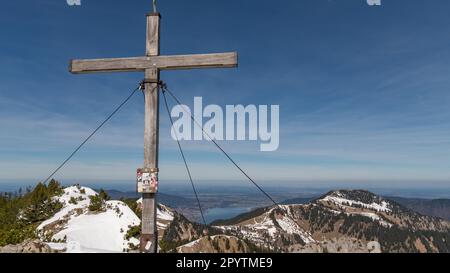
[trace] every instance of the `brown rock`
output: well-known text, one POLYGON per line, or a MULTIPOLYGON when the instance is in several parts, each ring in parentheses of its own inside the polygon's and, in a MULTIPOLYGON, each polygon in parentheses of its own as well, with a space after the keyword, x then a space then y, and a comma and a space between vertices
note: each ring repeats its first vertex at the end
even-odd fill
POLYGON ((27 240, 20 244, 16 245, 8 245, 4 247, 0 248, 0 253, 52 253, 52 251, 50 247, 46 244, 38 240, 27 240))

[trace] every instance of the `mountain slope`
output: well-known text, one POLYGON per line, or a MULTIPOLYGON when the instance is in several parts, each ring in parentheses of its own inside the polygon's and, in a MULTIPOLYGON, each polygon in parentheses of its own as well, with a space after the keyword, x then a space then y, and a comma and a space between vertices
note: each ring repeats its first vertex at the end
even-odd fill
MULTIPOLYGON (((219 221, 207 227, 191 221, 171 208, 158 204, 158 223, 159 247, 161 252, 180 252, 184 253, 199 252, 225 253, 246 252, 372 252, 450 252, 450 223, 442 219, 419 214, 395 202, 362 190, 342 190, 331 192, 306 204, 294 204, 268 208, 260 208, 225 221, 219 221)), ((27 241, 17 245, 12 244, 0 249, 0 252, 19 251, 73 252, 133 252, 137 250, 139 242, 140 220, 140 200, 112 201, 102 192, 98 193, 89 188, 75 186, 57 190, 52 190, 53 194, 32 206, 25 206, 17 212, 17 222, 32 221, 38 225, 36 232, 41 241, 27 241)))
POLYGON ((177 247, 177 252, 180 253, 246 253, 250 252, 250 248, 245 242, 238 238, 233 236, 219 235, 214 236, 206 236, 179 247, 177 247))
MULTIPOLYGON (((140 215, 140 207, 137 208, 137 214, 124 203, 120 201, 111 201, 102 200, 98 208, 93 211, 92 204, 96 199, 93 197, 99 197, 98 193, 89 188, 77 186, 64 188, 62 194, 54 197, 54 200, 62 205, 62 208, 51 217, 40 224, 36 230, 39 238, 44 242, 54 249, 62 251, 75 252, 123 252, 134 251, 138 248, 139 242, 138 238, 141 221, 137 215, 140 215)), ((173 210, 163 205, 158 205, 157 216, 158 221, 157 223, 159 238, 162 239, 166 235, 166 231, 170 227, 171 232, 179 230, 184 230, 178 233, 179 238, 187 240, 195 239, 200 236, 189 229, 190 222, 183 218, 181 222, 176 219, 182 218, 173 210), (177 226, 171 223, 176 220, 177 226)), ((140 199, 136 202, 140 204, 140 199)))
POLYGON ((274 251, 291 252, 352 252, 371 252, 378 244, 381 251, 386 252, 450 252, 450 223, 441 219, 418 214, 392 201, 387 200, 366 191, 359 190, 353 191, 342 190, 331 192, 307 204, 290 205, 267 209, 252 217, 242 217, 240 222, 221 223, 217 228, 236 236, 248 239, 258 245, 266 246, 274 251), (324 245, 331 246, 324 249, 324 245))
MULTIPOLYGON (((62 194, 55 196, 54 200, 62 205, 62 208, 51 217, 40 224, 37 229, 38 237, 54 250, 66 252, 122 252, 137 251, 139 243, 139 233, 141 221, 137 215, 141 215, 141 207, 142 199, 138 199, 132 206, 133 210, 121 201, 110 201, 102 200, 102 204, 92 212, 92 204, 100 194, 89 188, 75 186, 64 188, 62 194)), ((157 211, 157 222, 160 252, 190 252, 197 251, 200 245, 206 248, 199 252, 245 252, 249 250, 249 245, 238 238, 232 238, 221 234, 218 230, 192 222, 169 207, 159 204, 157 211), (204 236, 205 229, 214 236, 204 236)))
POLYGON ((387 199, 392 200, 412 210, 420 213, 424 215, 427 215, 435 217, 440 217, 450 222, 450 199, 431 199, 433 200, 425 199, 410 198, 394 197, 387 197, 387 199))
MULTIPOLYGON (((134 211, 122 201, 102 200, 98 201, 100 195, 92 189, 78 186, 63 188, 62 193, 52 198, 61 205, 61 209, 48 219, 43 221, 38 227, 36 231, 40 240, 48 245, 54 250, 65 252, 126 252, 138 250, 141 221, 137 215, 141 215, 141 198, 131 204, 134 211), (92 207, 95 202, 101 202, 93 211, 92 207)), ((204 227, 199 224, 192 222, 174 210, 158 203, 157 214, 157 222, 160 252, 174 252, 178 246, 203 238, 203 231, 204 227)), ((213 229, 209 230, 214 233, 213 229)))

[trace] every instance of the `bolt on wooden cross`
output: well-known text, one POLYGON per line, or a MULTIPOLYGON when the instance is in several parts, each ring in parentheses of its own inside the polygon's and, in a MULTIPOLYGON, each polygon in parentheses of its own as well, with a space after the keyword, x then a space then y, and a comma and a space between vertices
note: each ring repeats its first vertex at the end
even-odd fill
MULTIPOLYGON (((197 69, 206 68, 230 68, 237 67, 237 52, 210 54, 160 56, 160 14, 154 10, 154 12, 147 14, 146 55, 141 57, 100 59, 80 60, 72 60, 70 64, 70 72, 75 74, 90 73, 113 72, 144 72, 145 76, 144 84, 145 106, 144 149, 144 169, 151 171, 153 177, 158 177, 159 116, 159 87, 160 71, 169 70, 197 69)), ((142 225, 140 245, 140 251, 145 252, 156 253, 158 240, 157 227, 157 211, 156 192, 146 192, 142 194, 142 225)))

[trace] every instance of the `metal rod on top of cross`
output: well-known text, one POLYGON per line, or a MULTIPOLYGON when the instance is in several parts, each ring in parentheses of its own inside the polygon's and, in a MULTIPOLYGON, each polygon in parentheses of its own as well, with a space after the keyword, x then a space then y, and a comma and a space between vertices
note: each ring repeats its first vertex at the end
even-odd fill
POLYGON ((153 0, 153 12, 156 13, 157 13, 157 1, 155 0, 153 0))

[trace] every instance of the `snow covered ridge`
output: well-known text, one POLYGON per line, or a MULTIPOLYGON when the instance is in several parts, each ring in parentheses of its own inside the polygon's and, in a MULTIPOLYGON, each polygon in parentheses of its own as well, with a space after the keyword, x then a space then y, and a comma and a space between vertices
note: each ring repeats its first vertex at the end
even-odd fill
MULTIPOLYGON (((95 191, 89 188, 77 186, 73 186, 64 189, 63 194, 54 198, 62 204, 63 208, 52 217, 44 222, 37 228, 37 232, 41 240, 48 243, 50 247, 60 250, 65 248, 67 252, 120 252, 129 251, 131 247, 139 245, 139 239, 131 237, 127 240, 126 236, 131 227, 140 225, 140 220, 132 210, 124 203, 120 201, 106 201, 102 210, 94 212, 89 210, 90 198, 92 196, 98 195, 95 191)), ((162 213, 166 220, 170 218, 168 212, 162 213)), ((157 216, 160 217, 159 211, 157 216)))
MULTIPOLYGON (((49 219, 45 221, 37 228, 37 232, 41 240, 47 243, 52 248, 58 250, 65 250, 68 252, 81 252, 85 253, 94 252, 106 253, 111 252, 125 252, 135 249, 139 244, 139 239, 132 237, 126 235, 131 228, 141 224, 139 217, 124 203, 120 201, 106 201, 102 210, 98 211, 90 211, 89 207, 91 203, 90 197, 99 195, 92 189, 86 187, 76 186, 72 186, 64 189, 61 195, 54 197, 54 200, 59 202, 63 205, 62 209, 49 219)), ((174 219, 174 214, 172 210, 163 205, 158 205, 157 215, 158 219, 157 225, 159 230, 165 230, 174 219)), ((142 203, 142 200, 138 200, 137 203, 142 203)))
MULTIPOLYGON (((283 234, 298 235, 304 243, 313 243, 315 241, 311 234, 303 229, 300 225, 293 220, 292 207, 281 205, 282 209, 289 215, 277 214, 278 208, 273 208, 259 216, 252 219, 236 225, 226 226, 217 226, 215 227, 225 232, 239 233, 242 237, 258 244, 266 244, 268 239, 273 240, 277 239, 283 234)), ((270 244, 268 248, 271 248, 270 244)))
POLYGON ((334 204, 340 208, 353 207, 357 207, 372 210, 378 212, 390 212, 392 211, 390 203, 368 192, 360 191, 337 191, 330 193, 318 200, 324 202, 330 202, 334 204))
POLYGON ((380 197, 372 193, 361 190, 354 190, 352 191, 344 190, 331 192, 315 201, 316 204, 324 204, 329 210, 335 214, 344 213, 347 215, 358 215, 366 217, 376 222, 385 227, 392 227, 393 225, 390 221, 386 219, 385 214, 392 212, 394 205, 380 197), (328 207, 330 203, 335 206, 337 210, 328 207))

